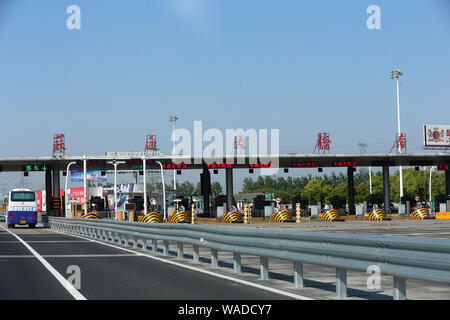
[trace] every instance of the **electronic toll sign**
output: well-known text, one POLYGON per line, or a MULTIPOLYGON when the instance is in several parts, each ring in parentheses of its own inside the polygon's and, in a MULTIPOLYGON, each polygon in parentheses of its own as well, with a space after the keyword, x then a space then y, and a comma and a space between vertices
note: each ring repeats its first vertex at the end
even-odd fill
POLYGON ((22 170, 25 172, 41 171, 45 171, 50 168, 46 165, 34 164, 26 164, 22 166, 22 170))
POLYGON ((317 162, 313 161, 304 161, 302 162, 293 162, 291 163, 291 167, 304 168, 316 168, 318 167, 317 162))
POLYGON ((356 167, 358 166, 358 162, 356 161, 334 161, 333 163, 333 167, 356 167))
POLYGON ((163 163, 162 165, 163 169, 174 170, 179 170, 188 169, 188 165, 183 163, 179 164, 167 163, 163 163))

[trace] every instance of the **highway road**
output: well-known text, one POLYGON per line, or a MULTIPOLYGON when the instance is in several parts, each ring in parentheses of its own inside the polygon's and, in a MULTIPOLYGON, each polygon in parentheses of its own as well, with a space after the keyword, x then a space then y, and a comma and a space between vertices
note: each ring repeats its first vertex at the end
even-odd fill
POLYGON ((20 227, 13 229, 7 229, 4 223, 0 223, 0 274, 2 278, 0 282, 0 300, 11 299, 25 300, 30 299, 105 299, 198 300, 218 299, 233 300, 239 299, 248 300, 264 300, 293 299, 291 297, 248 285, 243 282, 232 281, 195 270, 151 258, 140 252, 59 233, 47 229, 20 227), (79 285, 80 290, 69 290, 64 285, 65 278, 75 287, 79 285), (76 270, 79 270, 79 278, 76 278, 76 270))
MULTIPOLYGON (((121 246, 41 228, 31 229, 19 226, 14 229, 7 229, 4 222, 0 224, 0 300, 16 299, 21 300, 35 299, 70 300, 76 299, 99 300, 169 300, 173 301, 240 300, 335 300, 335 269, 327 267, 304 263, 305 285, 302 289, 294 287, 292 263, 279 259, 270 259, 268 280, 259 280, 259 256, 242 255, 242 273, 233 273, 231 252, 220 252, 218 268, 211 269, 209 249, 201 247, 199 264, 192 261, 192 246, 186 245, 184 249, 185 259, 177 258, 176 245, 171 243, 169 256, 163 256, 161 241, 157 253, 151 252, 151 241, 147 242, 147 251, 141 248, 142 243, 137 242, 137 248, 121 246)), ((357 233, 448 237, 448 222, 430 221, 386 221, 378 224, 366 222, 284 224, 220 225, 224 227, 276 229, 357 233)), ((370 274, 349 270, 347 275, 348 285, 348 300, 392 300, 392 277, 382 275, 380 288, 369 290, 366 283, 370 274)), ((410 279, 407 283, 407 299, 450 300, 450 288, 448 284, 410 279)))

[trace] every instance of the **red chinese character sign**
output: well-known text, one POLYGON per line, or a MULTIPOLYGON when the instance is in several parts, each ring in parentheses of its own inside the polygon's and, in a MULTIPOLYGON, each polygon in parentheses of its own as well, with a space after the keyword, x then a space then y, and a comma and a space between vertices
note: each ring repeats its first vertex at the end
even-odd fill
POLYGON ((240 153, 246 149, 244 137, 242 136, 236 136, 235 139, 234 149, 237 151, 238 150, 240 150, 240 153))
POLYGON ((318 153, 326 153, 326 152, 330 153, 330 145, 332 141, 330 139, 329 133, 319 133, 315 148, 313 153, 315 153, 317 149, 318 153))
POLYGON ((397 149, 401 151, 401 150, 406 149, 406 142, 407 142, 406 138, 406 134, 402 133, 398 134, 397 135, 396 145, 397 149))
POLYGON ((146 142, 145 151, 152 151, 154 152, 160 150, 155 146, 157 146, 156 135, 147 135, 146 138, 146 142))
POLYGON ((53 156, 61 155, 65 155, 65 149, 66 151, 65 142, 65 135, 63 134, 54 134, 53 145, 53 156))
POLYGON ((396 136, 396 138, 393 146, 391 150, 391 153, 394 148, 396 149, 398 153, 401 153, 403 149, 404 150, 406 151, 407 142, 406 135, 405 133, 398 133, 396 136))

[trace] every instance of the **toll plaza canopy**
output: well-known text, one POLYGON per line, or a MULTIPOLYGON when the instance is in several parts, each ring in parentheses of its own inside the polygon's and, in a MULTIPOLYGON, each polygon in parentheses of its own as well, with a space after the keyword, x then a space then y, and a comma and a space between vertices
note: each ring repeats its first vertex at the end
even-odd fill
MULTIPOLYGON (((335 167, 351 167, 418 166, 437 166, 441 170, 448 170, 450 163, 450 154, 445 153, 411 154, 298 154, 290 153, 277 155, 237 155, 214 157, 172 156, 146 156, 146 169, 161 169, 157 161, 161 162, 163 169, 171 170, 202 169, 206 168, 213 169, 238 169, 261 168, 312 168, 335 167)), ((45 171, 49 169, 65 170, 69 162, 75 162, 69 169, 74 170, 83 170, 83 156, 50 157, 15 157, 0 158, 0 170, 5 172, 10 171, 45 171)), ((114 170, 113 161, 125 161, 117 169, 123 169, 142 170, 143 161, 141 157, 117 156, 85 156, 86 163, 89 170, 114 170)))

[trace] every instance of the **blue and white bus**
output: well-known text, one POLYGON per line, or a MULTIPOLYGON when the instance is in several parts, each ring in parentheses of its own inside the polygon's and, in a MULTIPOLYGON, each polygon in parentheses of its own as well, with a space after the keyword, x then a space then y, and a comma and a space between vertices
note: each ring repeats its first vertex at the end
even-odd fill
POLYGON ((35 228, 37 221, 37 205, 35 192, 28 189, 21 188, 17 189, 14 189, 9 192, 8 201, 8 211, 6 217, 6 221, 8 228, 14 228, 16 224, 21 225, 27 225, 31 228, 35 228))

